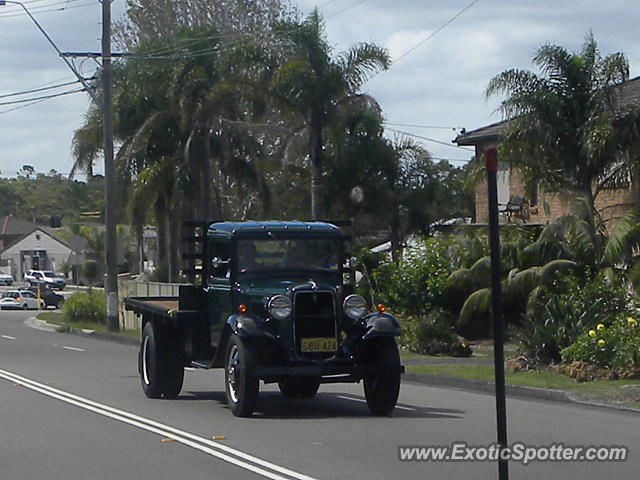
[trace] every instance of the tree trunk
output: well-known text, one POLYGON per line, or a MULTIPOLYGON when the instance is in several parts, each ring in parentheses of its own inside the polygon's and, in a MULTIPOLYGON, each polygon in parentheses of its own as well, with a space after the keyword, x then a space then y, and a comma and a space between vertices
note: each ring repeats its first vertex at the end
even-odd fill
POLYGON ((311 211, 313 220, 321 220, 324 215, 324 208, 322 182, 322 149, 323 145, 322 132, 322 125, 319 119, 313 117, 310 126, 310 149, 311 171, 311 211))
MULTIPOLYGON (((158 261, 155 269, 163 269, 163 263, 165 267, 168 261, 167 234, 167 226, 166 209, 162 203, 156 207, 157 236, 158 261)), ((164 272, 160 279, 162 281, 167 280, 164 272)))
POLYGON ((140 274, 144 273, 144 234, 143 236, 144 229, 144 225, 137 225, 135 228, 136 241, 137 245, 138 267, 138 273, 140 274))
POLYGON ((210 188, 211 180, 211 167, 210 169, 211 154, 210 141, 208 131, 208 127, 204 132, 204 157, 201 170, 202 172, 202 197, 201 202, 203 220, 209 220, 210 216, 211 190, 210 188))

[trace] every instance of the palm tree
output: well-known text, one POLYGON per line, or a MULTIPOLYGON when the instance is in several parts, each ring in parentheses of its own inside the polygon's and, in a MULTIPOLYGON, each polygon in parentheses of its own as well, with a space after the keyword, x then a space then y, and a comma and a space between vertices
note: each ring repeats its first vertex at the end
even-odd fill
POLYGON ((303 23, 289 22, 283 23, 277 32, 284 41, 288 56, 275 73, 271 91, 278 105, 301 121, 307 131, 309 143, 308 151, 311 175, 311 207, 313 219, 319 219, 325 214, 322 198, 322 182, 326 128, 330 125, 339 109, 359 95, 358 91, 369 76, 390 67, 390 58, 386 50, 374 44, 361 43, 334 58, 325 37, 324 28, 320 15, 316 9, 303 23))
POLYGON ((627 58, 621 53, 614 53, 602 58, 593 35, 589 32, 580 52, 571 54, 563 47, 549 44, 539 47, 532 61, 541 71, 540 75, 524 70, 514 69, 505 71, 493 78, 486 89, 486 97, 504 93, 508 97, 501 103, 500 110, 509 123, 501 141, 501 152, 506 159, 521 169, 530 184, 538 183, 549 192, 571 191, 585 195, 591 204, 604 187, 619 178, 629 178, 634 160, 632 147, 637 144, 640 111, 636 106, 623 108, 620 103, 621 85, 630 78, 627 58))

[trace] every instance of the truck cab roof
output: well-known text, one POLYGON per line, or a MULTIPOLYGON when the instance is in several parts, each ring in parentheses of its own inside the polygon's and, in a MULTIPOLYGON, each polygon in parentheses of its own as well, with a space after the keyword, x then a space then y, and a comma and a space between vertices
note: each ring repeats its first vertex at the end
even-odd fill
POLYGON ((282 221, 258 221, 230 222, 226 221, 224 222, 216 222, 209 225, 208 234, 217 236, 221 235, 230 237, 238 235, 249 234, 285 233, 288 234, 311 234, 330 235, 341 236, 341 230, 336 226, 332 224, 324 222, 282 221))

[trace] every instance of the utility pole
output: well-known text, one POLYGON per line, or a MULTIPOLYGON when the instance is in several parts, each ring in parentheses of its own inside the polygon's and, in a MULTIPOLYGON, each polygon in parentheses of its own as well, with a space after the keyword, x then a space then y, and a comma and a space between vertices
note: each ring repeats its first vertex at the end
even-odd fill
POLYGON ((102 0, 102 56, 103 106, 104 161, 105 171, 105 219, 106 231, 105 236, 106 268, 107 272, 105 285, 107 309, 107 320, 108 330, 114 332, 119 330, 117 268, 117 239, 115 209, 115 191, 116 185, 113 149, 113 98, 111 48, 111 0, 102 0))

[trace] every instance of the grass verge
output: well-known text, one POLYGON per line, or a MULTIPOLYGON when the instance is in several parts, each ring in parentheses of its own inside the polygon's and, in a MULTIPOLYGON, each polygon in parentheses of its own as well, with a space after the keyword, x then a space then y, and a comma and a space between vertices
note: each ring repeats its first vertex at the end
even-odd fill
MULTIPOLYGON (((42 312, 35 317, 50 324, 57 325, 63 330, 70 327, 75 328, 86 329, 109 333, 106 325, 100 323, 88 322, 76 322, 70 323, 65 321, 63 313, 53 312, 42 312)), ((122 330, 114 334, 130 338, 139 339, 140 337, 140 332, 139 328, 134 330, 122 330)))
MULTIPOLYGON (((556 389, 574 392, 583 399, 588 400, 627 405, 636 408, 640 407, 640 380, 602 380, 579 383, 575 380, 565 375, 548 371, 526 371, 524 372, 506 372, 505 377, 506 384, 556 389)), ((428 365, 406 365, 407 373, 422 373, 475 380, 494 381, 494 371, 492 365, 438 364, 428 365)))

